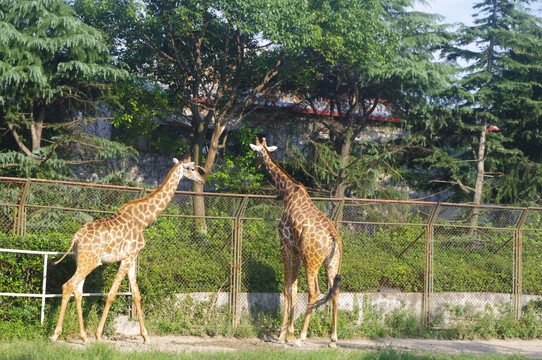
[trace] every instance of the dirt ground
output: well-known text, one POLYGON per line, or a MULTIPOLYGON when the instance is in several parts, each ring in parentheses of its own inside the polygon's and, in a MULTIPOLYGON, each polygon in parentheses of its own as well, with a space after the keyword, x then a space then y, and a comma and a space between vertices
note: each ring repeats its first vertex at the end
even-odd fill
MULTIPOLYGON (((276 350, 307 351, 315 349, 328 349, 329 338, 308 338, 301 348, 290 344, 280 344, 276 342, 277 338, 272 336, 265 338, 247 338, 239 339, 231 337, 205 337, 183 336, 150 336, 150 344, 144 344, 139 332, 139 326, 137 322, 122 316, 116 319, 115 328, 116 334, 108 338, 104 338, 103 341, 125 351, 158 351, 174 353, 183 353, 197 351, 213 352, 246 351, 262 349, 276 350)), ((440 340, 388 338, 384 339, 339 339, 337 347, 342 349, 361 350, 367 351, 392 348, 397 351, 405 351, 419 353, 425 353, 455 355, 463 354, 486 355, 496 354, 501 355, 520 355, 527 358, 542 359, 542 340, 520 340, 516 339, 508 340, 440 340)), ((71 346, 80 347, 84 346, 81 340, 69 341, 71 346)), ((93 336, 89 336, 89 342, 95 341, 93 336)))
MULTIPOLYGON (((494 354, 505 355, 519 355, 529 358, 542 359, 542 340, 477 340, 473 341, 410 339, 393 339, 351 339, 338 341, 338 348, 366 350, 385 349, 392 348, 397 351, 404 351, 454 355, 463 354, 486 355, 494 354)), ((155 350, 174 353, 183 353, 197 351, 224 352, 244 350, 271 349, 290 349, 294 351, 309 351, 313 349, 328 349, 328 339, 322 338, 308 338, 301 348, 288 344, 277 344, 275 338, 264 339, 260 338, 252 338, 240 339, 225 337, 160 336, 150 336, 150 344, 143 344, 142 337, 118 335, 103 340, 103 342, 111 344, 122 350, 130 351, 134 350, 141 351, 155 350)), ((77 341, 70 344, 79 347, 85 346, 77 341)), ((95 341, 89 338, 90 342, 95 341)))

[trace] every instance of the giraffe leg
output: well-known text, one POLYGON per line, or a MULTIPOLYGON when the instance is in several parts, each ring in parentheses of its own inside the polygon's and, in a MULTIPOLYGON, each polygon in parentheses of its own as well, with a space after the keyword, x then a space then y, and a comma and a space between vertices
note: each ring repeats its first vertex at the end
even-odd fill
POLYGON ((80 330, 80 336, 83 340, 84 343, 87 343, 87 335, 85 329, 82 308, 82 299, 83 287, 85 279, 83 279, 78 285, 76 288, 74 292, 74 296, 76 303, 79 324, 80 330))
POLYGON ((144 343, 149 343, 148 333, 145 327, 143 318, 143 314, 141 308, 141 297, 139 289, 136 280, 136 263, 134 263, 128 272, 128 277, 130 284, 133 299, 135 304, 139 322, 141 336, 143 337, 144 343))
POLYGON ((284 297, 283 316, 283 320, 281 325, 279 338, 277 342, 285 343, 287 334, 289 313, 289 309, 291 301, 292 277, 292 268, 290 259, 283 255, 285 272, 284 277, 284 292, 283 290, 284 297))
POLYGON ((286 280, 287 276, 285 273, 285 282, 283 294, 284 294, 283 318, 281 326, 280 331, 278 342, 285 343, 286 334, 287 334, 289 311, 289 304, 291 295, 291 280, 286 280))
POLYGON ((296 344, 296 345, 301 346, 302 342, 306 339, 306 335, 307 333, 311 315, 315 304, 320 294, 319 289, 317 277, 318 273, 318 267, 310 267, 306 266, 308 285, 308 300, 307 305, 303 327, 301 332, 300 337, 296 344))
POLYGON ((284 257, 285 273, 284 304, 283 320, 279 337, 279 342, 284 343, 287 341, 292 342, 295 340, 294 335, 294 327, 293 323, 294 319, 294 312, 297 289, 298 277, 300 266, 300 259, 290 254, 284 257))
MULTIPOLYGON (((334 294, 331 300, 332 302, 332 329, 331 340, 328 346, 335 348, 337 345, 338 336, 337 338, 337 317, 338 307, 339 289, 337 289, 334 294)), ((335 270, 328 275, 328 279, 329 289, 333 288, 334 283, 336 274, 335 270)))
POLYGON ((129 260, 126 259, 122 261, 117 274, 115 278, 112 286, 109 292, 107 299, 102 316, 96 331, 96 338, 98 341, 101 340, 106 319, 110 308, 116 296, 119 287, 123 279, 126 275, 134 262, 133 258, 129 260))
POLYGON ((332 329, 331 340, 328 347, 336 347, 338 338, 337 333, 338 300, 339 296, 340 276, 339 272, 342 255, 342 248, 338 246, 338 251, 333 252, 330 259, 326 259, 325 264, 328 280, 328 286, 331 292, 335 288, 333 295, 331 299, 332 303, 332 329), (335 283, 335 281, 339 281, 339 283, 335 283))
MULTIPOLYGON (((77 268, 75 273, 62 287, 63 291, 61 304, 58 321, 55 329, 53 334, 50 338, 51 341, 56 341, 58 337, 62 332, 62 328, 65 314, 68 302, 72 294, 77 290, 80 285, 86 277, 97 265, 89 267, 86 267, 85 270, 79 267, 77 268)), ((82 335, 85 334, 84 325, 82 318, 82 310, 80 318, 79 316, 80 333, 84 341, 86 342, 86 338, 82 335)), ((78 314, 79 312, 80 302, 78 308, 78 314)), ((76 299, 77 302, 77 296, 76 299)))
POLYGON ((294 342, 295 340, 294 326, 295 314, 295 304, 298 288, 298 280, 300 267, 301 263, 301 259, 298 257, 294 257, 292 261, 292 276, 290 297, 289 312, 290 315, 289 320, 287 339, 288 342, 294 342))

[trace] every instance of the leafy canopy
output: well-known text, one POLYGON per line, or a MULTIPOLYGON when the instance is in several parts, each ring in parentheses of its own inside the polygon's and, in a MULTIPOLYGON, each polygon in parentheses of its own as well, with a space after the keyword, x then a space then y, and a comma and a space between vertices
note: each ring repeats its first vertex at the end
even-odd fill
POLYGON ((79 126, 74 120, 75 110, 87 107, 87 115, 95 108, 96 101, 111 97, 110 84, 128 77, 128 72, 119 68, 119 64, 109 53, 104 38, 99 31, 81 22, 71 7, 61 0, 0 0, 0 125, 9 131, 3 135, 5 147, 0 150, 8 151, 0 156, 0 166, 15 168, 38 175, 48 171, 51 176, 57 172, 68 172, 68 162, 91 161, 107 156, 108 151, 127 155, 127 151, 120 146, 112 144, 105 145, 102 140, 84 134, 80 130, 86 125, 79 126), (75 159, 72 152, 74 143, 79 144, 77 149, 75 159), (63 150, 68 157, 62 157, 63 150), (89 151, 80 151, 83 147, 89 151))

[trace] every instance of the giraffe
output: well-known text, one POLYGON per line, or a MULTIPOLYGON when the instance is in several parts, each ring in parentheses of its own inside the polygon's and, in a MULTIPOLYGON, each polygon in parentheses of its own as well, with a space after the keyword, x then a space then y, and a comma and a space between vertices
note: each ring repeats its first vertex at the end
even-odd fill
POLYGON ((337 337, 337 305, 339 292, 340 272, 342 253, 342 242, 338 233, 330 220, 314 205, 305 187, 294 179, 276 163, 270 153, 278 148, 274 146, 268 147, 264 137, 261 144, 257 138, 254 144, 250 144, 251 148, 263 162, 284 201, 284 210, 282 218, 278 226, 281 253, 285 269, 284 308, 283 318, 278 341, 282 343, 294 341, 294 309, 299 272, 302 260, 306 270, 309 296, 303 327, 299 339, 295 342, 299 347, 305 339, 311 315, 314 308, 322 305, 331 299, 333 320, 330 347, 336 347, 337 337), (329 292, 325 298, 317 301, 320 294, 317 274, 323 262, 325 267, 328 279, 329 292))
POLYGON ((140 302, 141 298, 140 293, 136 280, 136 258, 145 245, 143 231, 165 208, 172 198, 182 177, 203 183, 203 179, 196 169, 189 155, 181 162, 174 158, 174 166, 162 184, 148 196, 128 202, 121 207, 118 212, 108 218, 95 220, 84 224, 73 236, 68 251, 55 264, 61 262, 70 250, 74 248, 77 268, 74 274, 63 286, 62 301, 57 325, 50 339, 55 342, 62 331, 62 326, 67 304, 73 292, 75 298, 81 337, 86 344, 87 336, 85 331, 81 305, 83 286, 86 276, 99 265, 120 262, 119 269, 107 298, 104 310, 96 332, 96 338, 100 341, 109 309, 115 298, 121 282, 127 274, 139 321, 141 335, 145 344, 149 340, 147 331, 144 325, 140 302))

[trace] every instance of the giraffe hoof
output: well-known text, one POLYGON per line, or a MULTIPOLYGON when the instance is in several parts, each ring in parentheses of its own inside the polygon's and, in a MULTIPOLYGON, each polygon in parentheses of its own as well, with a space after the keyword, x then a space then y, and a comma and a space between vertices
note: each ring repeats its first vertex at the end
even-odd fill
POLYGON ((328 346, 330 348, 337 348, 337 343, 334 341, 333 341, 329 343, 328 346))
POLYGON ((53 335, 49 337, 49 340, 53 342, 56 342, 58 338, 58 335, 53 335))

